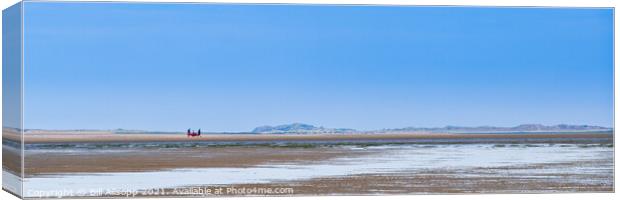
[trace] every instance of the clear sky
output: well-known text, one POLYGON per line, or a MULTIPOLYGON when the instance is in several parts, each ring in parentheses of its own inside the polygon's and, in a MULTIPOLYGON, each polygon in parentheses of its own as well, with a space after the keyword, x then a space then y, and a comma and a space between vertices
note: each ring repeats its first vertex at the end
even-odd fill
POLYGON ((248 131, 257 126, 299 122, 334 128, 352 128, 366 130, 412 126, 429 127, 450 125, 469 126, 514 126, 522 123, 613 125, 613 9, 450 7, 247 5, 195 4, 43 3, 28 2, 25 6, 25 128, 60 129, 128 129, 182 131, 191 127, 211 131, 248 131))

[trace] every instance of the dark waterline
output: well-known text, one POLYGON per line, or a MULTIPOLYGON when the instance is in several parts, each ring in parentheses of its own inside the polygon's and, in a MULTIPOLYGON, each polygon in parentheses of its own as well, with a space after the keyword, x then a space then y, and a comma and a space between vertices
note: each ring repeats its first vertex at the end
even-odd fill
MULTIPOLYGON (((81 142, 69 143, 49 143, 25 144, 26 150, 59 149, 108 149, 112 148, 117 149, 170 148, 220 147, 234 146, 249 147, 278 147, 301 148, 326 147, 335 146, 362 146, 400 145, 413 144, 421 145, 424 144, 436 144, 440 145, 445 144, 496 144, 500 145, 513 144, 596 144, 603 146, 613 146, 613 137, 607 138, 472 138, 450 139, 365 139, 356 140, 354 139, 342 140, 297 140, 293 141, 289 140, 259 141, 213 141, 161 142, 91 142, 85 143, 81 142)), ((5 140, 3 144, 10 146, 16 146, 13 143, 5 140)))

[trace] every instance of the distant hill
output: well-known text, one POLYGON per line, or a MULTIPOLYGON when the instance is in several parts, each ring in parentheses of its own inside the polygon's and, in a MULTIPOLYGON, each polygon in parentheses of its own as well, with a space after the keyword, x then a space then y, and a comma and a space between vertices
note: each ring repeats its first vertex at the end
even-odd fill
POLYGON ((402 132, 426 132, 449 133, 483 133, 506 132, 573 132, 596 131, 610 131, 614 129, 600 126, 582 125, 571 125, 563 124, 550 126, 539 124, 524 124, 513 127, 480 126, 475 127, 455 126, 450 126, 430 128, 418 127, 409 127, 393 129, 386 129, 370 131, 358 131, 354 129, 344 128, 329 128, 319 127, 312 125, 300 123, 292 123, 294 124, 289 124, 273 126, 260 126, 252 130, 252 133, 350 133, 373 132, 383 133, 402 132))
POLYGON ((254 133, 345 133, 358 132, 353 129, 335 128, 331 128, 317 127, 312 125, 300 123, 295 123, 291 124, 282 125, 274 126, 263 126, 257 127, 251 131, 254 133))
POLYGON ((598 126, 584 125, 570 125, 564 124, 548 126, 540 124, 524 124, 513 127, 506 127, 484 126, 473 127, 455 126, 450 126, 434 128, 429 128, 409 127, 397 129, 385 129, 382 131, 391 132, 440 132, 457 133, 480 132, 564 132, 587 131, 611 131, 612 128, 598 126))

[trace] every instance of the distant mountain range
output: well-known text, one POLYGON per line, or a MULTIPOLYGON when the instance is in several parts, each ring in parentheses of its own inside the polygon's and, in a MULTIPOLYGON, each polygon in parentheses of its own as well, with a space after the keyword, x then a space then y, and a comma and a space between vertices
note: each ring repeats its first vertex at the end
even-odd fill
POLYGON ((455 126, 450 126, 435 128, 430 128, 410 127, 395 129, 385 129, 382 131, 391 132, 440 132, 457 133, 480 132, 548 132, 563 131, 567 132, 576 131, 608 131, 613 129, 599 126, 583 125, 569 125, 565 124, 555 125, 550 126, 539 124, 524 124, 513 127, 506 127, 484 126, 473 127, 455 126))
POLYGON ((614 130, 611 128, 598 126, 584 125, 571 125, 563 124, 548 126, 540 124, 524 124, 513 127, 478 126, 476 127, 454 126, 437 127, 433 128, 413 127, 409 127, 393 129, 386 129, 370 131, 359 131, 354 129, 344 128, 329 128, 319 127, 312 125, 300 123, 292 123, 294 124, 289 124, 274 126, 261 126, 254 129, 251 133, 351 133, 372 132, 379 133, 383 132, 387 133, 398 132, 419 132, 464 133, 480 133, 503 132, 574 132, 597 131, 609 131, 614 130))
POLYGON ((281 125, 275 126, 263 126, 257 127, 251 131, 254 133, 352 133, 357 131, 353 129, 339 128, 331 128, 317 127, 312 125, 300 123, 294 123, 292 124, 281 125))

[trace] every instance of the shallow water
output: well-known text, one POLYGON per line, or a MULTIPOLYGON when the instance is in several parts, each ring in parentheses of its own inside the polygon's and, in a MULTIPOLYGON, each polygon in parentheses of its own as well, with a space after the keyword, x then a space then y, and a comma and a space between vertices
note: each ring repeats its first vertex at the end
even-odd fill
MULTIPOLYGON (((196 185, 217 185, 278 182, 285 181, 295 181, 323 177, 376 173, 402 172, 413 173, 424 170, 449 169, 462 169, 484 167, 494 167, 551 163, 558 163, 595 160, 609 160, 609 165, 589 167, 577 167, 562 169, 572 173, 613 173, 613 147, 585 146, 581 144, 551 145, 511 145, 475 144, 441 145, 389 145, 365 147, 349 146, 353 151, 377 151, 381 153, 355 157, 347 157, 301 165, 288 164, 266 165, 244 168, 213 168, 168 170, 155 172, 64 174, 50 175, 26 178, 24 186, 25 195, 29 197, 46 196, 73 196, 88 196, 94 191, 126 191, 159 188, 169 188, 196 185)), ((518 173, 532 174, 543 173, 546 171, 531 171, 523 170, 518 173)))

